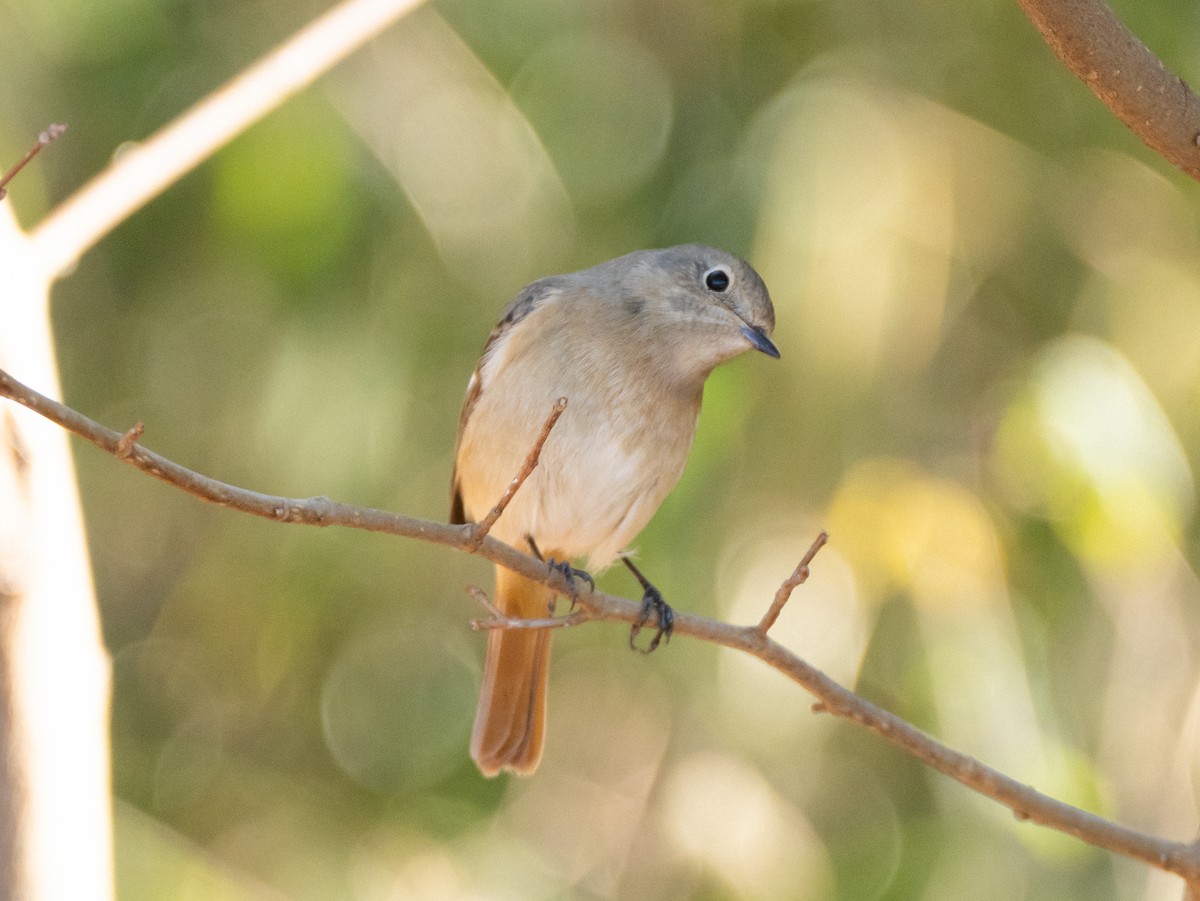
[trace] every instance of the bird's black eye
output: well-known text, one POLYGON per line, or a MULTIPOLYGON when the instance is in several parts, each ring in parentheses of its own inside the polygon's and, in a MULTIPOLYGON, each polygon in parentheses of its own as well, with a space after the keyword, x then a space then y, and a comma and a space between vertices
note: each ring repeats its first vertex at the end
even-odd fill
POLYGON ((730 274, 727 268, 723 266, 717 266, 708 270, 704 275, 704 283, 707 289, 718 293, 723 292, 728 288, 731 282, 730 274))

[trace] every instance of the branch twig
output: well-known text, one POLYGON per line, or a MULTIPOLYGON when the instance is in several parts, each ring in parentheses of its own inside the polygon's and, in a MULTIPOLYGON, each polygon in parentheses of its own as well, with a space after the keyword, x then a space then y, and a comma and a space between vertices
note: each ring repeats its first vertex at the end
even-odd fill
POLYGON ((483 520, 474 525, 472 532, 472 550, 477 549, 519 489, 532 473, 538 464, 543 447, 550 433, 566 408, 568 401, 566 397, 559 397, 553 406, 549 415, 545 421, 538 437, 528 454, 521 469, 512 480, 500 499, 483 520))
POLYGON ((815 556, 828 540, 828 533, 823 530, 819 534, 803 557, 790 577, 783 582, 778 589, 771 605, 762 618, 758 626, 758 630, 765 635, 775 623, 795 588, 804 583, 810 575, 809 566, 815 556))
POLYGON ((494 629, 549 629, 564 628, 582 624, 590 619, 586 609, 579 608, 564 616, 549 616, 545 618, 531 619, 510 617, 493 604, 482 589, 474 585, 468 585, 466 590, 489 614, 487 619, 470 620, 470 627, 475 631, 482 631, 494 629))
POLYGON ((63 134, 68 127, 64 124, 50 124, 46 130, 40 133, 37 140, 21 159, 0 178, 0 201, 7 196, 7 185, 46 145, 63 134))
MULTIPOLYGON (((676 612, 674 632, 751 654, 784 674, 817 698, 821 710, 861 725, 944 774, 1009 808, 1016 816, 1074 836, 1094 846, 1121 854, 1179 876, 1193 885, 1200 884, 1200 847, 1133 830, 1048 796, 940 742, 904 720, 848 690, 786 648, 773 641, 756 625, 740 627, 683 612, 676 612)), ((473 551, 471 526, 453 526, 338 502, 322 497, 292 499, 262 494, 223 483, 194 472, 128 441, 129 456, 118 458, 178 488, 213 503, 277 521, 323 526, 338 525, 419 539, 475 553, 567 597, 572 597, 572 586, 561 572, 547 567, 544 562, 488 537, 473 551)), ((29 389, 0 369, 0 394, 21 404, 116 456, 123 436, 76 411, 29 389)), ((577 599, 589 619, 633 624, 641 617, 642 602, 591 591, 577 599)), ((495 627, 521 627, 519 623, 495 627)))

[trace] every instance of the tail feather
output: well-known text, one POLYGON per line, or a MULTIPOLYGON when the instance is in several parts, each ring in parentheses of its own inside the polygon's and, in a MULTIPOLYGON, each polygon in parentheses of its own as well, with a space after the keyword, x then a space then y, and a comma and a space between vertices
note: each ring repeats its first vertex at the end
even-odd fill
MULTIPOLYGON (((504 769, 522 775, 532 774, 540 761, 544 742, 550 638, 550 630, 520 630, 494 629, 489 631, 485 671, 471 742, 471 755, 485 776, 494 776, 504 769)), ((497 566, 495 605, 506 615, 524 618, 544 618, 551 595, 545 587, 497 566)))

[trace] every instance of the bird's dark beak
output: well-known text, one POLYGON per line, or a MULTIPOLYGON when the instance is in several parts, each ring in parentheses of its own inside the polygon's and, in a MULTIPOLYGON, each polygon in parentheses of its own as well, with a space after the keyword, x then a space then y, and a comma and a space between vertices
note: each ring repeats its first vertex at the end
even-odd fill
POLYGON ((776 347, 762 330, 744 324, 741 330, 742 334, 749 342, 753 348, 769 356, 777 359, 780 358, 780 353, 776 347))

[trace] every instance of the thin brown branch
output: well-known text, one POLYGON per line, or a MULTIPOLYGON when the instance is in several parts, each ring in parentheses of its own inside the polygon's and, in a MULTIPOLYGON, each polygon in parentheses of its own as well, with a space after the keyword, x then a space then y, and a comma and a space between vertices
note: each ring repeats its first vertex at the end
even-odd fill
POLYGON ((21 159, 2 176, 0 176, 0 201, 7 196, 7 185, 45 146, 65 132, 68 127, 64 124, 51 124, 47 129, 41 132, 37 140, 21 159))
POLYGON ((564 628, 579 625, 590 620, 586 609, 579 608, 564 616, 559 617, 553 616, 535 619, 510 617, 493 604, 482 589, 474 585, 468 585, 466 590, 489 614, 488 618, 471 620, 469 624, 474 631, 484 631, 494 629, 551 629, 564 628))
MULTIPOLYGON (((914 726, 851 691, 765 635, 757 625, 739 627, 683 612, 676 612, 674 632, 750 654, 783 673, 813 695, 825 712, 855 722, 949 777, 1010 809, 1016 816, 1074 836, 1094 846, 1141 861, 1195 884, 1200 883, 1200 850, 1193 844, 1169 840, 1134 830, 1052 798, 940 742, 914 726)), ((275 521, 323 526, 338 525, 414 538, 472 552, 569 598, 573 588, 561 572, 488 536, 474 551, 470 526, 454 526, 346 504, 323 498, 292 499, 256 493, 203 476, 135 444, 125 461, 167 483, 210 502, 275 521)), ((0 370, 0 396, 9 397, 116 456, 122 436, 64 405, 38 394, 0 370)), ((642 615, 642 602, 591 591, 577 599, 589 619, 634 624, 642 615)), ((496 627, 526 627, 516 620, 496 627)))
POLYGON ((1017 0, 1055 54, 1123 122, 1141 138, 1146 145, 1192 177, 1200 179, 1200 99, 1184 81, 1172 71, 1129 30, 1103 0, 1017 0))
POLYGON ((780 586, 776 593, 771 605, 762 618, 758 626, 758 630, 765 635, 775 623, 795 588, 807 581, 810 574, 809 567, 813 559, 819 551, 828 541, 828 533, 822 529, 793 572, 780 586))
POLYGON ((566 408, 568 401, 566 397, 559 397, 553 406, 549 415, 545 421, 539 435, 528 454, 521 469, 512 480, 500 499, 483 520, 474 525, 472 533, 472 548, 478 548, 493 526, 517 492, 537 466, 544 445, 555 425, 566 408))

